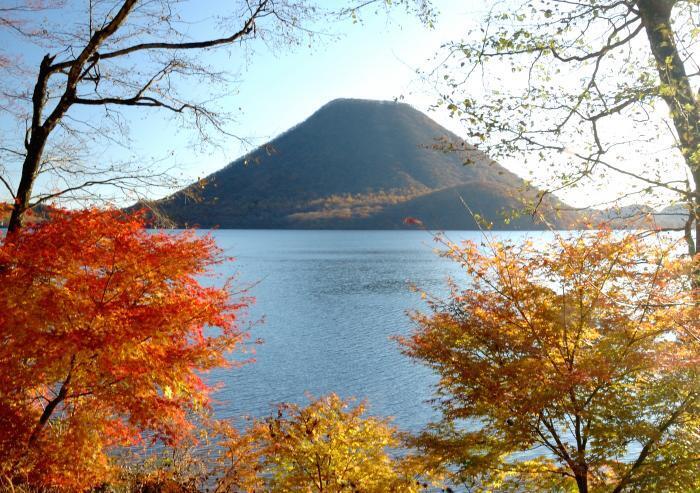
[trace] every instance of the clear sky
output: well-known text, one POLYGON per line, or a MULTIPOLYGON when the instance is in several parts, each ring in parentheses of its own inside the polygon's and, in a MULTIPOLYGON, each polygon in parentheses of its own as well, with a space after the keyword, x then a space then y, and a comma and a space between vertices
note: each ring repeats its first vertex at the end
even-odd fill
MULTIPOLYGON (((437 99, 437 91, 419 80, 415 70, 432 67, 431 59, 443 42, 457 39, 481 17, 480 2, 461 2, 438 0, 433 3, 439 13, 434 28, 430 29, 400 6, 385 10, 373 8, 361 11, 358 23, 347 17, 330 22, 326 19, 311 27, 328 33, 316 37, 310 45, 295 47, 271 47, 259 42, 251 44, 246 51, 234 51, 231 57, 215 52, 203 52, 204 62, 211 62, 235 73, 236 82, 215 89, 227 95, 218 103, 235 114, 235 122, 227 129, 244 140, 222 139, 222 146, 203 148, 191 144, 197 139, 191 131, 180 129, 165 111, 124 111, 125 116, 131 128, 129 149, 108 145, 99 157, 106 159, 137 158, 145 161, 166 159, 162 163, 178 166, 185 181, 205 176, 305 119, 324 104, 336 98, 362 98, 388 100, 403 97, 406 102, 425 112, 437 99)), ((184 3, 183 13, 192 27, 192 39, 211 36, 208 32, 198 32, 199 26, 208 25, 210 15, 220 9, 219 0, 197 0, 184 3)), ((21 39, 8 30, 0 32, 0 42, 30 67, 38 67, 43 51, 22 44, 21 39)), ((3 143, 20 147, 23 129, 2 112, 0 118, 0 129, 3 143)), ((440 110, 429 115, 458 134, 462 132, 460 125, 440 110)), ((72 108, 69 114, 96 122, 104 115, 100 112, 72 108)), ((318 4, 328 9, 347 4, 343 0, 323 0, 318 4)), ((16 163, 8 171, 14 186, 20 178, 16 163)), ((44 14, 53 22, 66 12, 44 14)), ((10 197, 2 190, 0 200, 10 197)))
MULTIPOLYGON (((476 22, 479 3, 444 1, 433 2, 441 11, 434 29, 429 28, 399 7, 386 12, 363 11, 360 22, 354 23, 348 18, 323 26, 331 35, 318 37, 314 45, 294 48, 269 49, 261 45, 250 55, 237 84, 231 86, 225 105, 237 114, 232 131, 249 142, 243 143, 230 139, 225 149, 211 149, 205 154, 179 146, 176 154, 179 162, 191 171, 191 176, 203 176, 223 166, 249 149, 250 144, 262 144, 306 118, 326 103, 337 98, 362 98, 388 100, 403 97, 404 101, 426 112, 437 99, 438 94, 416 75, 416 70, 432 67, 433 57, 442 43, 459 38, 467 26, 476 22), (467 5, 456 8, 457 2, 467 5)), ((172 128, 150 117, 143 123, 144 133, 150 136, 138 145, 152 153, 157 146, 168 147, 172 128)), ((462 132, 461 126, 444 111, 430 113, 431 117, 456 132, 462 132)))
MULTIPOLYGON (((337 98, 364 98, 382 100, 402 99, 459 135, 466 135, 464 127, 444 110, 428 111, 439 98, 439 90, 418 76, 416 71, 429 72, 438 62, 435 57, 444 43, 461 39, 469 29, 478 27, 485 13, 485 3, 480 1, 431 0, 438 14, 432 29, 399 5, 389 9, 371 8, 362 11, 356 23, 349 16, 335 20, 324 19, 308 27, 327 33, 302 46, 269 46, 259 40, 227 54, 215 51, 201 52, 202 62, 235 74, 235 81, 213 89, 224 96, 217 103, 235 116, 235 121, 226 129, 241 139, 223 137, 218 147, 197 145, 198 135, 190 129, 183 129, 162 110, 124 110, 124 121, 130 128, 131 141, 127 147, 109 144, 109 139, 100 139, 91 158, 110 163, 125 160, 160 163, 162 167, 175 167, 182 184, 214 172, 243 154, 302 121, 326 103, 337 98)), ((190 0, 180 4, 191 39, 209 38, 219 33, 206 32, 214 13, 221 10, 221 0, 190 0)), ((0 30, 0 47, 22 59, 25 65, 36 70, 45 51, 25 46, 11 30, 0 30)), ((25 123, 13 121, 6 112, 0 112, 0 139, 3 147, 21 147, 25 123)), ((105 117, 104 109, 73 107, 68 115, 96 125, 105 117)), ((561 197, 575 205, 591 204, 591 192, 584 189, 561 197)), ((0 172, 5 165, 14 187, 19 179, 19 166, 0 160, 0 172)), ((85 17, 85 1, 75 0, 69 3, 76 19, 85 17)), ((518 155, 502 164, 527 178, 518 155)), ((62 10, 46 14, 48 21, 59 24, 71 15, 62 10)), ((348 4, 346 0, 318 0, 317 4, 329 9, 348 4)), ((194 83, 181 85, 181 92, 197 94, 201 88, 194 83)), ((165 194, 163 189, 143 190, 151 199, 165 194)), ((468 87, 473 95, 496 87, 468 87)), ((38 188, 49 189, 53 184, 39 181, 38 188)), ((0 189, 0 200, 8 200, 9 194, 0 189)), ((33 73, 27 75, 27 89, 31 88, 33 73)), ((503 83, 509 84, 508 73, 503 83)))

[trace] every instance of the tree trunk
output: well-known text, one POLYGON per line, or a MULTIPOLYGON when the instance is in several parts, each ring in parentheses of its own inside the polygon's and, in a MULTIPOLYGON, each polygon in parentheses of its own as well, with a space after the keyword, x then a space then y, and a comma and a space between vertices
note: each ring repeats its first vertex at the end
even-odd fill
POLYGON ((47 138, 46 134, 39 136, 33 132, 23 165, 20 182, 16 193, 15 200, 10 220, 8 226, 8 233, 13 233, 19 230, 22 226, 23 215, 29 208, 32 190, 35 179, 38 172, 47 138))
POLYGON ((578 490, 579 493, 588 493, 588 467, 585 465, 579 468, 575 473, 575 478, 578 490))
POLYGON ((115 33, 125 21, 139 0, 124 0, 123 4, 106 25, 92 34, 89 41, 69 67, 64 91, 56 105, 42 123, 43 112, 48 93, 48 81, 52 73, 56 73, 56 67, 51 67, 56 56, 45 55, 41 63, 32 98, 32 122, 29 137, 25 143, 27 153, 23 165, 21 178, 15 198, 15 202, 8 227, 8 235, 17 231, 22 227, 22 216, 29 207, 33 185, 36 179, 43 156, 44 149, 49 136, 74 102, 77 86, 84 75, 83 71, 86 63, 94 57, 102 43, 115 33))
POLYGON ((51 130, 41 123, 43 111, 47 96, 47 87, 50 67, 54 58, 46 54, 42 60, 33 93, 32 100, 32 120, 30 132, 28 139, 25 143, 26 155, 23 163, 20 181, 16 194, 12 212, 8 227, 8 233, 14 233, 21 228, 23 215, 29 207, 33 185, 37 176, 50 130, 51 130))
POLYGON ((68 373, 66 378, 62 384, 56 397, 50 401, 44 409, 42 414, 33 431, 27 443, 27 448, 32 448, 36 442, 44 427, 52 415, 57 406, 66 399, 71 381, 76 359, 75 354, 71 358, 68 373))
POLYGON ((579 493, 588 493, 587 477, 583 476, 576 476, 576 481, 579 493))
MULTIPOLYGON (((695 183, 694 193, 690 200, 692 205, 691 210, 695 224, 695 252, 700 251, 700 202, 697 192, 700 181, 700 108, 676 45, 671 23, 671 12, 677 0, 638 0, 637 5, 657 67, 658 74, 662 85, 660 89, 661 95, 669 107, 670 112, 679 141, 682 154, 695 183)), ((696 272, 694 283, 697 287, 700 283, 700 272, 696 272)))
POLYGON ((44 427, 52 415, 56 407, 64 400, 67 395, 69 381, 70 377, 62 386, 57 396, 47 404, 29 439, 27 444, 27 448, 32 448, 38 439, 44 427))

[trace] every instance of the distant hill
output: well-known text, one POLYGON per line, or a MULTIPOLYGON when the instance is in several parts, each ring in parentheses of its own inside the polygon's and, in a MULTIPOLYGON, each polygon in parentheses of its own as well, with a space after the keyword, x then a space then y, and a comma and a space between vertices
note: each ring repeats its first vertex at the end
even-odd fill
MULTIPOLYGON (((32 224, 32 223, 44 221, 53 210, 55 210, 51 205, 39 205, 26 212, 23 218, 24 224, 32 224)), ((0 228, 6 228, 9 223, 14 205, 8 202, 0 202, 0 228)))
MULTIPOLYGON (((535 200, 537 190, 528 190, 524 181, 480 152, 466 145, 456 136, 407 104, 382 101, 339 99, 328 103, 306 120, 242 158, 198 182, 154 204, 178 225, 229 228, 266 228, 387 229, 406 228, 405 218, 413 217, 432 229, 474 229, 476 224, 462 201, 476 214, 491 222, 498 229, 529 229, 543 227, 528 216, 505 222, 502 212, 521 207, 522 200, 535 200), (461 152, 443 152, 433 148, 439 139, 460 143, 461 152)), ((541 207, 555 227, 567 227, 575 215, 554 216, 552 210, 569 207, 548 196, 541 207)))
POLYGON ((634 229, 644 229, 650 227, 668 229, 683 229, 688 216, 688 208, 683 204, 672 204, 658 211, 647 205, 639 204, 631 204, 623 206, 616 206, 605 209, 582 209, 577 212, 589 224, 605 223, 614 228, 623 229, 627 228, 634 229))

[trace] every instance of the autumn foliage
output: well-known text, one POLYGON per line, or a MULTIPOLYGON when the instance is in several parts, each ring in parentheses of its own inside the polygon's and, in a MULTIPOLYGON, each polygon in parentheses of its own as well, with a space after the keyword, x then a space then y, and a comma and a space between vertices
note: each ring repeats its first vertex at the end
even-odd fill
POLYGON ((294 404, 281 404, 276 415, 263 420, 256 420, 248 430, 242 433, 230 426, 222 426, 224 452, 219 460, 222 467, 218 491, 242 491, 339 493, 346 492, 381 493, 387 492, 410 493, 425 490, 425 469, 421 461, 411 456, 393 457, 399 442, 396 429, 385 420, 365 415, 366 410, 363 404, 352 407, 350 403, 333 394, 312 401, 304 408, 294 404))
POLYGON ((447 242, 446 256, 460 263, 467 275, 466 287, 453 281, 450 298, 432 302, 432 313, 414 315, 418 326, 412 336, 400 340, 407 355, 432 367, 440 375, 436 404, 444 417, 415 438, 413 442, 437 462, 452 463, 455 482, 467 484, 471 491, 694 491, 700 487, 698 465, 700 446, 700 368, 697 300, 690 281, 694 261, 676 254, 678 247, 671 242, 628 234, 601 231, 561 237, 547 245, 488 242, 481 246, 470 242, 460 245, 447 242))
POLYGON ((145 438, 174 443, 191 429, 188 416, 207 407, 209 389, 198 376, 202 370, 227 365, 225 353, 240 346, 245 337, 236 320, 247 301, 232 302, 227 287, 204 287, 198 279, 223 259, 212 239, 190 231, 171 234, 146 232, 140 217, 109 210, 86 210, 77 212, 54 213, 48 221, 27 226, 6 238, 0 247, 0 474, 6 485, 18 483, 78 491, 109 480, 113 468, 107 453, 111 447, 138 443, 145 438))

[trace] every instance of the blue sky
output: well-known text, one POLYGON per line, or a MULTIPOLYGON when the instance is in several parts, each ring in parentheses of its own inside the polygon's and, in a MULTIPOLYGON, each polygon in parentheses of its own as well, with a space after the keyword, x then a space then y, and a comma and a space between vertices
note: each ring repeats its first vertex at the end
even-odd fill
MULTIPOLYGON (((439 98, 439 90, 416 74, 429 72, 439 62, 436 57, 444 43, 462 39, 470 29, 478 27, 485 14, 485 1, 431 0, 438 14, 433 29, 429 28, 400 5, 387 9, 374 7, 360 12, 360 22, 353 22, 349 16, 334 20, 327 17, 307 27, 327 33, 299 46, 270 46, 259 40, 228 51, 200 51, 201 61, 231 73, 233 81, 211 89, 222 96, 216 103, 236 118, 226 129, 238 138, 220 136, 217 146, 202 146, 197 132, 180 126, 163 110, 124 109, 122 115, 130 130, 128 146, 114 144, 103 138, 86 146, 90 151, 83 162, 99 162, 104 165, 128 161, 158 169, 171 168, 181 184, 189 183, 216 171, 243 154, 302 121, 326 103, 337 98, 402 99, 459 135, 466 135, 464 127, 444 110, 428 111, 439 98)), ((211 31, 213 13, 223 10, 221 0, 189 0, 178 3, 190 39, 206 39, 222 33, 211 31)), ((29 89, 44 51, 25 44, 8 30, 0 31, 0 50, 18 57, 31 69, 23 83, 29 89)), ((628 190, 629 184, 617 176, 608 184, 601 182, 600 189, 583 188, 563 194, 561 198, 573 205, 591 205, 592 195, 597 203, 628 190)), ((68 10, 45 13, 47 22, 60 25, 66 29, 85 28, 85 0, 67 0, 68 10)), ((518 84, 504 64, 488 77, 463 89, 477 99, 487 91, 518 84)), ((21 148, 25 122, 11 119, 6 112, 0 112, 0 142, 5 146, 21 148)), ((514 156, 500 163, 524 177, 547 182, 544 163, 525 164, 521 156, 514 156)), ((104 119, 104 108, 72 107, 68 115, 98 126, 104 119)), ((174 190, 160 188, 141 188, 138 196, 114 197, 119 206, 141 197, 158 198, 174 190)), ((13 185, 19 180, 19 164, 1 158, 0 169, 4 166, 13 185)), ((206 92, 199 84, 187 82, 180 85, 180 92, 195 95, 206 92)), ((41 190, 61 189, 61 184, 42 178, 35 188, 41 190)), ((317 4, 329 9, 348 4, 348 0, 318 0, 317 4)), ((627 164, 635 166, 637 158, 627 154, 631 149, 626 148, 621 159, 627 164)), ((663 158, 668 155, 669 144, 667 139, 658 139, 663 158)), ((559 82, 578 84, 575 74, 563 74, 559 82)), ((0 84, 14 84, 4 70, 0 75, 0 84)), ((610 129, 611 134, 630 131, 625 127, 610 129)), ((0 188, 0 200, 9 200, 9 195, 0 188)), ((663 118, 665 107, 658 111, 663 118)))
MULTIPOLYGON (((388 9, 368 9, 361 12, 357 23, 348 17, 330 22, 326 20, 311 27, 328 33, 317 37, 310 44, 297 47, 271 46, 258 42, 228 54, 214 51, 202 53, 203 60, 231 71, 237 81, 214 90, 227 95, 217 103, 235 115, 235 121, 227 129, 246 142, 231 138, 220 139, 220 147, 203 147, 194 144, 197 140, 196 133, 179 127, 164 111, 125 111, 124 116, 131 129, 131 141, 128 149, 106 144, 98 153, 100 159, 117 161, 121 159, 160 160, 164 166, 176 166, 182 181, 190 181, 219 169, 255 146, 263 143, 303 120, 327 102, 336 98, 402 99, 425 112, 437 99, 437 93, 416 75, 416 70, 431 68, 432 58, 442 43, 459 38, 469 26, 479 22, 481 2, 459 2, 440 0, 433 2, 439 13, 433 30, 400 6, 388 9)), ((184 3, 183 14, 191 24, 191 36, 195 39, 212 35, 199 26, 209 26, 210 16, 220 5, 217 0, 198 0, 184 3)), ((0 32, 0 40, 11 54, 14 50, 29 67, 38 67, 43 51, 23 45, 18 37, 6 32, 0 32)), ((0 117, 0 130, 4 142, 21 142, 22 127, 2 113, 0 117)), ((95 123, 103 117, 101 110, 72 108, 69 114, 95 123)), ((461 127, 444 112, 434 112, 430 116, 457 133, 461 133, 461 127)), ((326 8, 346 4, 341 0, 325 0, 319 4, 326 8)), ((50 22, 60 21, 65 12, 47 13, 50 22)), ((19 170, 16 164, 8 173, 16 185, 19 170)), ((198 91, 197 85, 185 86, 182 91, 198 91)), ((82 2, 73 3, 81 17, 82 2)), ((151 195, 163 195, 162 191, 154 191, 151 195)), ((46 182, 38 186, 51 187, 46 182)), ((8 200, 5 193, 0 199, 8 200)))
MULTIPOLYGON (((431 59, 442 43, 459 38, 466 26, 476 22, 476 8, 455 8, 457 1, 434 2, 441 13, 433 30, 427 27, 416 18, 398 7, 386 12, 363 11, 358 24, 346 19, 322 26, 330 35, 321 37, 311 47, 285 48, 272 50, 259 44, 240 76, 240 83, 230 86, 231 94, 226 100, 225 106, 237 112, 236 123, 230 128, 239 136, 249 141, 243 144, 232 139, 224 149, 212 150, 205 155, 185 150, 178 151, 178 159, 198 176, 206 175, 244 153, 250 144, 261 144, 305 119, 324 104, 336 98, 362 98, 386 100, 403 97, 405 101, 425 112, 437 99, 437 93, 416 76, 416 69, 431 68, 431 59)), ((460 125, 443 112, 434 112, 430 116, 457 133, 462 131, 460 125)), ((159 125, 164 141, 172 130, 164 125, 159 125)), ((150 139, 146 146, 154 145, 150 139)))

